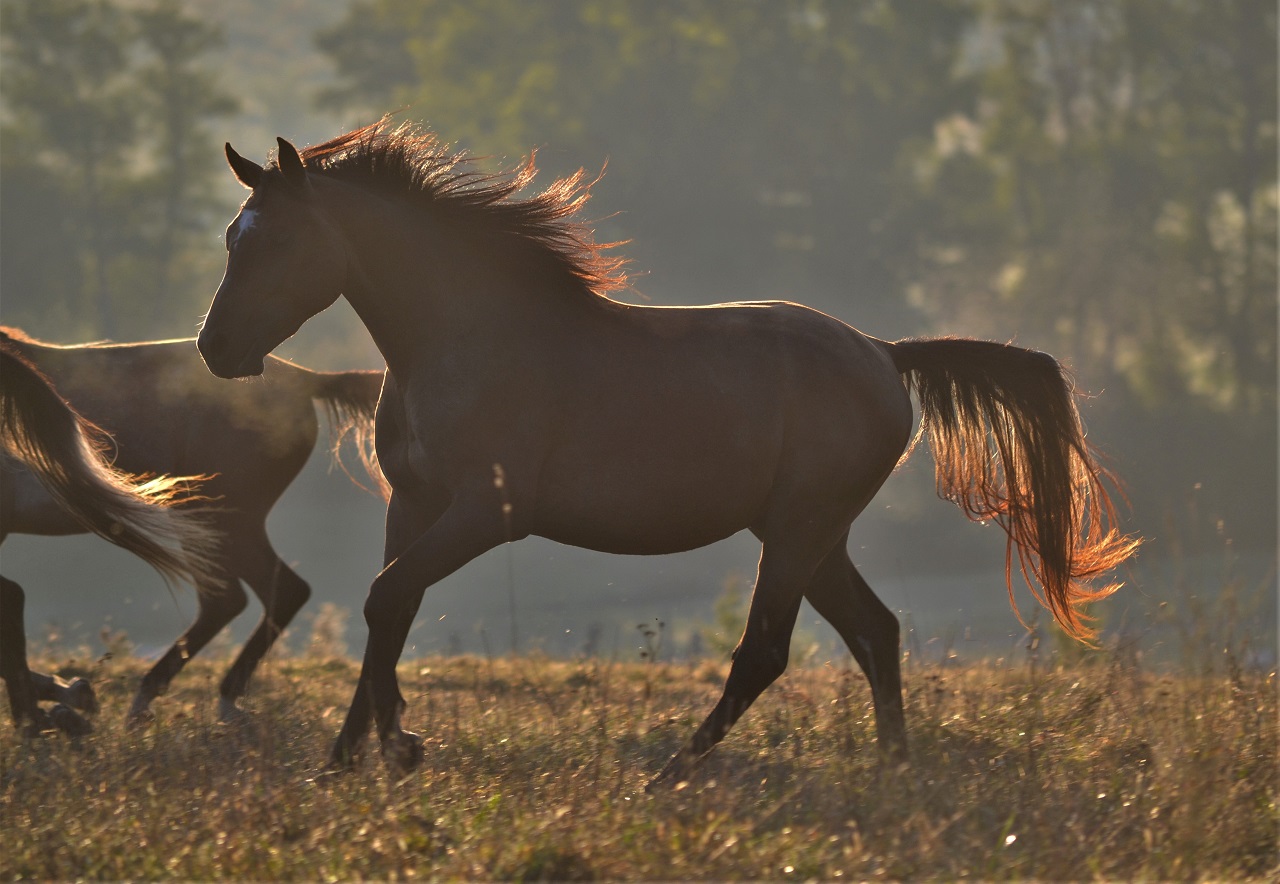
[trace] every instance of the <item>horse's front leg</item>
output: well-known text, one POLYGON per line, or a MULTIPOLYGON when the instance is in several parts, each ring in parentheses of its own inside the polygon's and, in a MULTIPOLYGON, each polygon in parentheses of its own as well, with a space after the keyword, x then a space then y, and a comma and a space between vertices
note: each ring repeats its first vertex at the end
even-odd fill
POLYGON ((0 577, 0 676, 6 685, 14 726, 22 728, 25 724, 32 735, 40 732, 49 722, 38 704, 31 673, 27 665, 24 620, 25 595, 20 585, 8 578, 0 577))
MULTIPOLYGON (((441 580, 476 557, 509 539, 502 501, 491 483, 472 492, 455 495, 441 516, 389 562, 373 583, 364 609, 368 638, 360 679, 349 713, 331 756, 331 765, 350 766, 367 731, 370 711, 375 718, 382 754, 392 767, 402 770, 413 767, 422 757, 421 739, 401 727, 400 717, 406 705, 399 689, 395 669, 426 588, 441 580)), ((395 534, 403 529, 400 519, 413 520, 394 493, 388 511, 388 554, 395 534)))

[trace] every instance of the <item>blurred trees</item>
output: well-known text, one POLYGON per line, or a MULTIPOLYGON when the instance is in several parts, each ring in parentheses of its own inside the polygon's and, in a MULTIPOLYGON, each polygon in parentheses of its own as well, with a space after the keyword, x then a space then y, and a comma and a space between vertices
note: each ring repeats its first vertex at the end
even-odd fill
POLYGON ((1199 482, 1204 510, 1226 512, 1274 545, 1276 468, 1276 7, 1271 0, 586 0, 532 3, 510 0, 288 0, 259 13, 245 0, 216 7, 242 54, 230 65, 209 5, 193 0, 2 0, 0 275, 6 321, 58 330, 60 339, 169 333, 204 310, 223 258, 216 235, 231 213, 212 189, 224 172, 210 125, 237 112, 224 84, 247 102, 236 122, 296 138, 312 137, 340 113, 353 126, 395 109, 503 165, 536 146, 546 175, 610 163, 595 204, 602 239, 629 239, 638 297, 671 304, 782 296, 818 306, 886 338, 930 332, 979 335, 1046 349, 1070 363, 1084 389, 1107 392, 1090 406, 1089 423, 1115 454, 1139 504, 1178 508, 1199 482), (301 57, 313 34, 318 55, 301 57))
POLYGON ((948 224, 934 233, 914 299, 935 322, 994 335, 1011 326, 1087 367, 1093 383, 1125 389, 1142 405, 1157 406, 1188 396, 1217 411, 1256 412, 1274 403, 1276 390, 1276 5, 1258 0, 1171 3, 1157 0, 1063 4, 997 0, 982 5, 980 22, 990 36, 992 57, 974 73, 981 85, 974 106, 939 121, 936 156, 921 181, 948 224))
POLYGON ((1231 529, 1274 544, 1276 468, 1276 7, 1270 0, 948 0, 741 2, 730 0, 607 0, 530 4, 505 0, 352 0, 347 17, 317 39, 339 71, 322 102, 373 118, 395 107, 469 147, 518 155, 537 145, 552 172, 608 159, 613 168, 599 198, 625 210, 602 224, 610 236, 637 238, 625 251, 661 279, 643 295, 683 302, 785 296, 823 307, 886 338, 924 332, 980 335, 1049 350, 1072 366, 1084 389, 1108 392, 1090 413, 1110 449, 1121 455, 1136 498, 1172 512, 1203 484, 1214 508, 1238 512, 1231 529))
POLYGON ((207 132, 208 120, 233 113, 237 105, 219 89, 204 59, 219 46, 220 34, 174 0, 129 3, 106 0, 4 0, 0 25, 4 116, 0 126, 3 199, 0 203, 0 283, 4 291, 6 322, 57 325, 66 340, 99 336, 134 339, 168 330, 170 324, 155 321, 161 316, 198 316, 221 258, 210 246, 212 223, 229 209, 214 197, 210 184, 218 144, 207 132))
POLYGON ((347 19, 322 33, 318 45, 332 56, 341 76, 323 100, 374 115, 399 106, 470 148, 518 157, 536 145, 549 172, 608 162, 611 168, 601 196, 624 210, 605 224, 610 237, 636 238, 627 250, 640 269, 658 271, 661 284, 639 286, 645 296, 668 301, 710 301, 777 295, 835 307, 857 298, 861 322, 877 315, 905 335, 917 322, 900 298, 902 255, 913 251, 913 215, 919 209, 906 158, 931 140, 934 124, 969 88, 951 76, 968 15, 963 4, 944 0, 902 0, 892 3, 742 3, 725 0, 587 0, 575 3, 513 3, 506 0, 354 0, 347 19))
POLYGON ((1277 358, 1276 5, 1262 0, 1220 2, 991 0, 976 7, 988 54, 972 69, 979 86, 974 104, 939 121, 934 154, 919 179, 942 223, 932 230, 908 297, 937 328, 995 337, 1017 334, 1020 341, 1067 357, 1086 390, 1107 392, 1091 408, 1091 426, 1120 463, 1148 531, 1174 544, 1211 526, 1219 537, 1274 547, 1277 527, 1277 358))
POLYGON ((519 155, 532 145, 549 144, 554 161, 589 162, 608 157, 624 180, 622 225, 663 238, 662 247, 688 256, 681 272, 724 281, 705 297, 793 293, 856 303, 904 334, 923 319, 935 329, 1022 339, 1072 358, 1099 386, 1120 383, 1141 403, 1155 405, 1188 395, 1222 410, 1257 410, 1274 399, 1276 367, 1275 5, 1263 0, 1088 0, 1067 4, 1041 0, 743 3, 732 0, 586 0, 576 3, 528 4, 503 0, 353 0, 347 18, 318 37, 340 74, 321 101, 374 115, 405 106, 410 118, 425 117, 446 137, 519 155))

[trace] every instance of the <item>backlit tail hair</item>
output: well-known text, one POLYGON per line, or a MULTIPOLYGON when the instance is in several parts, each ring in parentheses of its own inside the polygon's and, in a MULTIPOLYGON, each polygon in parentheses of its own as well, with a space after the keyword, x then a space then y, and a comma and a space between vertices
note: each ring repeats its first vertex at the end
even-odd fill
POLYGON ((998 343, 968 339, 942 338, 899 341, 890 347, 895 364, 919 397, 922 413, 919 436, 927 436, 936 465, 938 495, 956 503, 973 521, 995 520, 1007 533, 1006 584, 1016 614, 1012 585, 1013 550, 1016 546, 1020 567, 1030 589, 1068 634, 1087 643, 1097 634, 1081 611, 1088 603, 1112 594, 1121 584, 1092 585, 1129 559, 1142 540, 1119 533, 1113 503, 1103 483, 1112 479, 1087 442, 1073 398, 1074 388, 1060 364, 1047 354, 998 343))
POLYGON ((198 577, 216 571, 214 563, 219 537, 197 507, 173 508, 178 504, 202 499, 195 493, 203 477, 137 477, 115 470, 103 460, 107 435, 74 411, 58 394, 44 375, 4 341, 0 341, 0 443, 5 453, 24 463, 58 502, 88 530, 145 560, 169 582, 186 581, 198 587, 198 577))

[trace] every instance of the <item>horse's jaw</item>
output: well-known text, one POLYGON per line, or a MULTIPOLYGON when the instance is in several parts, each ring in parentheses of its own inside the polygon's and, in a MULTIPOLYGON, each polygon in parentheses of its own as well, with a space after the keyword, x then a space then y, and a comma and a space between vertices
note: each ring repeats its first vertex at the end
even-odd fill
POLYGON ((207 325, 197 339, 197 347, 206 366, 214 376, 225 379, 234 379, 258 376, 264 372, 264 354, 252 343, 238 348, 229 345, 234 342, 225 336, 211 333, 207 325))

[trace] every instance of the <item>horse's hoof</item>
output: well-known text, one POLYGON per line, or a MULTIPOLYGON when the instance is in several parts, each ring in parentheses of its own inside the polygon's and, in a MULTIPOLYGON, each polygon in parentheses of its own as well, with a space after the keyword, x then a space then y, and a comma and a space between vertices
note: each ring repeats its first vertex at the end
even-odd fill
POLYGON ((45 734, 56 730, 56 726, 47 712, 42 707, 37 707, 30 715, 26 716, 27 720, 22 729, 23 736, 28 739, 37 739, 45 734))
POLYGON ((331 759, 327 766, 305 781, 306 783, 316 786, 327 786, 338 783, 345 775, 354 772, 354 766, 336 766, 331 759))
POLYGON ((697 764, 697 759, 690 760, 683 751, 673 756, 659 774, 649 781, 645 788, 646 794, 653 794, 665 791, 679 791, 687 786, 689 776, 697 764))
POLYGON ((71 707, 89 713, 95 713, 99 711, 96 695, 91 683, 83 677, 76 677, 67 684, 64 690, 64 702, 71 707))
POLYGON ((882 765, 890 769, 898 769, 910 765, 910 757, 905 744, 896 744, 888 747, 880 753, 880 760, 882 765))
POLYGON ((425 756, 423 739, 417 734, 406 731, 401 731, 382 740, 381 745, 381 754, 390 768, 398 773, 408 773, 417 767, 423 760, 425 756))
POLYGON ((49 716, 55 727, 60 731, 75 739, 92 733, 93 728, 90 722, 67 705, 60 703, 53 706, 49 711, 49 716))
POLYGON ((355 759, 340 757, 335 755, 331 755, 326 763, 323 774, 326 778, 333 777, 344 774, 352 773, 358 768, 355 759))
POLYGON ((128 714, 125 720, 126 729, 131 730, 137 730, 149 726, 155 722, 156 718, 155 713, 147 706, 139 706, 135 705, 128 714))
POLYGON ((337 774, 350 772, 356 769, 360 753, 358 746, 349 746, 340 738, 333 747, 326 765, 326 770, 331 774, 337 774))
POLYGON ((234 724, 247 722, 253 719, 252 714, 238 706, 234 700, 224 698, 220 698, 219 703, 219 721, 224 724, 234 724))

